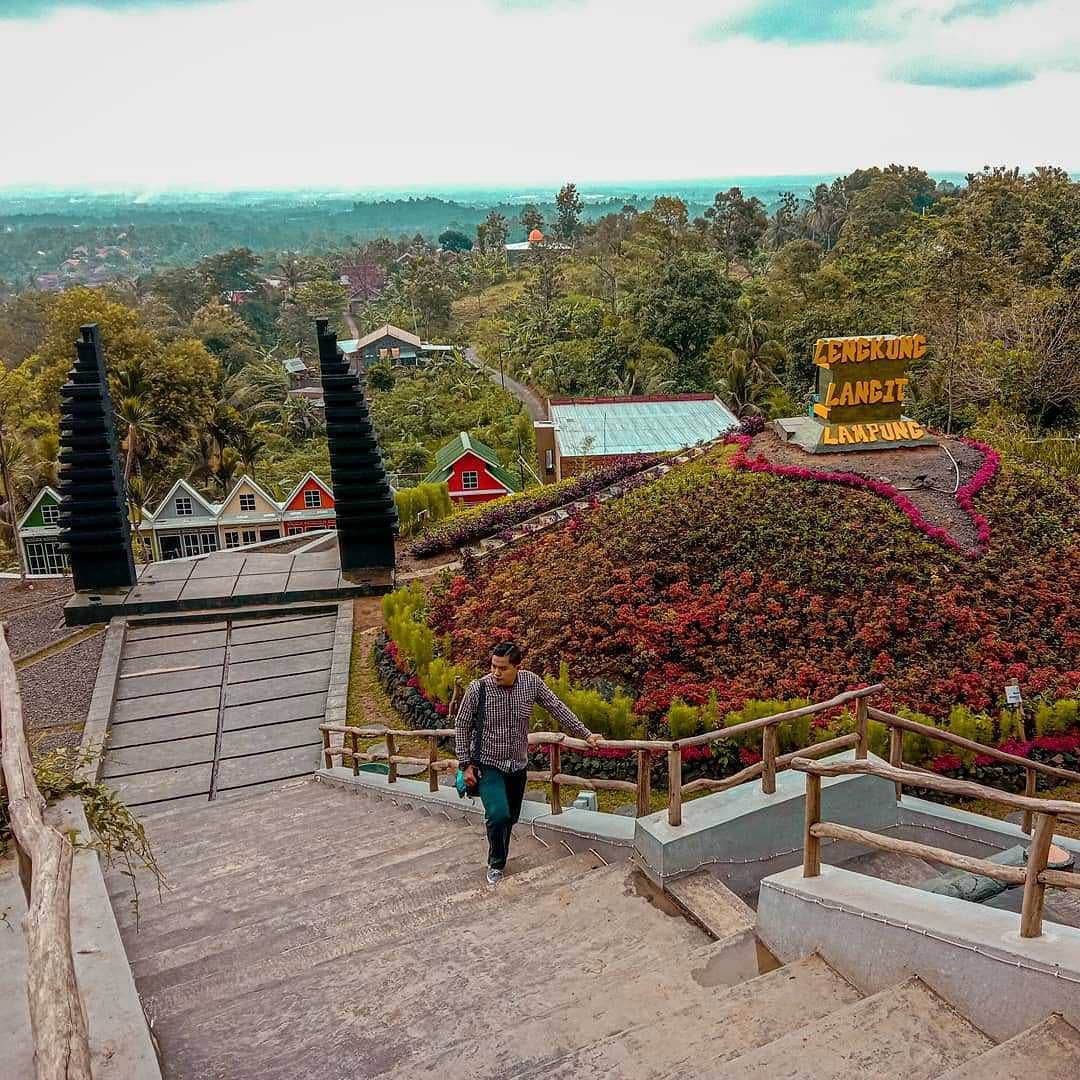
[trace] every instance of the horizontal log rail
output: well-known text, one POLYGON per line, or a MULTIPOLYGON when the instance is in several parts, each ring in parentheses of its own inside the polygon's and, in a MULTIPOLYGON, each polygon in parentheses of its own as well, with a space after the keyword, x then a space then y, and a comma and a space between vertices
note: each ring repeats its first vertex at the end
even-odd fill
MULTIPOLYGON (((544 731, 531 732, 528 737, 530 747, 546 747, 549 758, 548 771, 530 770, 528 780, 548 784, 550 813, 561 814, 561 786, 566 785, 597 791, 636 793, 636 816, 646 816, 651 810, 651 771, 653 755, 667 755, 669 785, 668 818, 671 825, 681 825, 682 798, 701 791, 720 792, 760 777, 765 793, 776 792, 776 774, 788 768, 796 756, 815 757, 853 747, 859 760, 868 754, 868 698, 884 690, 883 683, 843 693, 826 700, 696 736, 675 740, 602 740, 603 748, 626 751, 636 755, 636 780, 581 777, 562 771, 561 750, 591 750, 587 741, 560 732, 544 731), (762 738, 762 759, 724 779, 702 778, 682 784, 682 751, 758 732, 762 738), (779 755, 779 727, 786 722, 840 708, 854 701, 856 731, 797 750, 779 755)), ((438 756, 438 740, 455 737, 455 728, 398 729, 381 726, 356 727, 340 724, 321 724, 325 765, 332 769, 335 756, 351 766, 355 776, 363 763, 382 762, 389 766, 388 782, 396 782, 398 764, 426 766, 430 791, 438 790, 438 772, 458 769, 457 759, 438 756), (396 740, 428 740, 427 758, 398 754, 396 740), (359 744, 370 739, 386 739, 386 751, 361 750, 359 744), (341 735, 342 746, 332 746, 332 735, 341 735)))
POLYGON ((863 760, 824 763, 797 756, 790 767, 807 775, 804 833, 804 878, 820 875, 820 845, 823 838, 849 842, 868 848, 912 856, 1015 885, 1024 887, 1020 932, 1021 937, 1032 938, 1041 936, 1045 890, 1048 885, 1080 890, 1080 874, 1048 868, 1048 863, 1057 817, 1080 815, 1080 803, 1063 800, 1037 799, 1005 792, 987 786, 863 760), (1004 866, 987 860, 965 856, 946 849, 885 836, 872 831, 821 821, 821 783, 823 778, 868 774, 904 786, 924 788, 955 797, 981 799, 1034 815, 1034 829, 1025 867, 1004 866))
MULTIPOLYGON (((1038 774, 1070 782, 1080 782, 1080 772, 1057 767, 1009 753, 998 748, 988 746, 944 730, 874 708, 868 707, 869 718, 885 725, 890 731, 890 765, 897 768, 906 768, 903 759, 903 737, 905 732, 918 734, 964 750, 986 756, 996 761, 1021 767, 1025 770, 1025 795, 1032 798, 1036 794, 1038 774)), ((1031 835, 1033 815, 1038 807, 1024 808, 1022 830, 1027 834, 1031 835)), ((897 783, 897 799, 901 797, 901 785, 897 783)), ((931 786, 923 783, 922 788, 931 786)), ((1075 820, 1070 814, 1068 820, 1075 820)))
POLYGON ((71 938, 70 889, 74 850, 70 841, 44 821, 45 800, 36 784, 24 728, 20 695, 16 674, 2 626, 0 626, 0 773, 6 789, 9 816, 28 908, 24 923, 28 955, 27 988, 37 1080, 91 1080, 91 1062, 86 1015, 76 979, 71 938))

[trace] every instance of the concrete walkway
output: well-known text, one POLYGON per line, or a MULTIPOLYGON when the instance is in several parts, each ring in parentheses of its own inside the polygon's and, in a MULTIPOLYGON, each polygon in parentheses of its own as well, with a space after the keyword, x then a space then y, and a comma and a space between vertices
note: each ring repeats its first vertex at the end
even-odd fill
POLYGON ((528 387, 506 375, 501 374, 498 370, 487 365, 480 359, 472 347, 467 347, 465 351, 466 360, 489 378, 493 382, 502 386, 524 404, 534 422, 548 419, 546 404, 540 396, 528 387))

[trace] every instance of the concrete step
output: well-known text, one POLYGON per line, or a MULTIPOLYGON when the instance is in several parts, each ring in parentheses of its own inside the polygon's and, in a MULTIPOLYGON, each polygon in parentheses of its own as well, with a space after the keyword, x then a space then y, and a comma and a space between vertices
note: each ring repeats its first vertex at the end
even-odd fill
MULTIPOLYGON (((698 1075, 704 1062, 711 1069, 861 999, 859 992, 817 956, 808 957, 725 990, 717 988, 715 981, 722 973, 724 947, 716 944, 709 947, 713 955, 700 967, 681 956, 667 969, 680 977, 661 987, 651 986, 652 971, 644 967, 568 1014, 561 1012, 515 1027, 515 1050, 523 1038, 527 1047, 534 1031, 541 1048, 535 1059, 504 1074, 531 1080, 589 1077, 595 1080, 655 1080, 698 1075)), ((495 1077, 500 1073, 481 1071, 474 1075, 495 1077)))
MULTIPOLYGON (((325 935, 283 949, 270 949, 264 958, 200 976, 143 997, 149 1015, 167 1018, 185 1030, 197 1026, 197 1017, 227 1015, 227 1005, 261 990, 281 994, 311 970, 374 962, 381 967, 386 949, 394 948, 396 969, 407 970, 396 958, 405 939, 423 942, 422 964, 444 953, 456 943, 459 931, 447 932, 447 926, 475 927, 486 923, 484 912, 493 904, 493 890, 484 883, 473 862, 466 878, 455 863, 456 872, 424 889, 416 879, 397 883, 388 902, 360 911, 338 933, 325 935)), ((502 903, 515 898, 515 886, 526 881, 570 880, 592 869, 590 857, 573 856, 530 869, 517 876, 509 875, 499 890, 502 903)))
POLYGON ((988 1050, 993 1043, 916 977, 902 984, 889 988, 736 1058, 720 1070, 702 1069, 682 1076, 712 1077, 725 1080, 851 1080, 863 1077, 875 1080, 930 1080, 988 1050))
POLYGON ((1076 1080, 1080 1075, 1080 1031, 1055 1013, 1042 1022, 961 1065, 941 1075, 940 1080, 1076 1080))
MULTIPOLYGON (((563 1017, 587 1039, 590 1007, 608 1008, 613 994, 626 1001, 637 994, 630 987, 643 972, 667 974, 667 1001, 687 994, 679 961, 709 944, 702 931, 671 911, 657 907, 635 872, 625 865, 592 869, 587 856, 573 856, 529 874, 508 877, 496 890, 481 889, 477 902, 454 902, 440 923, 409 929, 391 942, 380 935, 367 947, 264 982, 220 1007, 189 1012, 178 1031, 175 1052, 191 1063, 193 1076, 211 1060, 228 1076, 342 1075, 345 1061, 357 1076, 422 1076, 430 1070, 446 1071, 448 1061, 467 1061, 470 1074, 500 1076, 551 1049, 552 1017, 563 1017), (287 1061, 265 1042, 269 1023, 290 1033, 287 1061), (338 1003, 323 1012, 310 1008, 315 1000, 338 1003)), ((162 1000, 166 1016, 174 1003, 162 1000)), ((715 993, 702 987, 702 998, 715 993)))
MULTIPOLYGON (((391 901, 396 890, 393 883, 400 866, 387 866, 388 887, 372 890, 370 878, 341 881, 318 878, 304 891, 291 890, 293 902, 283 911, 280 902, 221 916, 194 929, 183 926, 158 935, 129 958, 141 992, 153 994, 171 986, 206 977, 240 963, 249 965, 285 951, 353 933, 359 917, 365 919, 391 901)), ((429 873, 408 889, 413 908, 438 906, 448 893, 449 882, 429 873)), ((511 873, 523 873, 552 861, 542 849, 515 854, 511 873)), ((454 863, 459 849, 449 842, 430 847, 424 855, 454 863)), ((478 874, 482 863, 475 863, 478 874)))

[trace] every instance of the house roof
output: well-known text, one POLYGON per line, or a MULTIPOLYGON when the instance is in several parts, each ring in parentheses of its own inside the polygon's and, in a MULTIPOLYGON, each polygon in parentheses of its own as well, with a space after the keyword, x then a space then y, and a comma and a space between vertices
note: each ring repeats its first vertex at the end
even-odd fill
POLYGON ((312 480, 333 500, 333 491, 319 476, 312 471, 308 471, 279 504, 283 507, 287 507, 302 489, 312 480))
POLYGON ((307 364, 302 357, 293 357, 282 360, 282 366, 286 372, 293 374, 306 371, 308 370, 307 364))
POLYGON ((231 514, 219 513, 219 524, 263 523, 278 520, 283 506, 248 475, 244 474, 238 480, 218 508, 223 511, 238 493, 241 487, 246 487, 259 495, 274 509, 270 511, 237 511, 231 514))
POLYGON ((463 431, 436 452, 436 467, 424 478, 423 483, 442 483, 448 481, 452 473, 454 464, 464 455, 471 452, 485 463, 489 473, 510 491, 517 491, 521 487, 510 472, 503 467, 496 452, 485 444, 463 431))
POLYGON ((221 509, 220 505, 211 503, 202 497, 187 481, 180 479, 173 486, 150 517, 154 521, 160 524, 164 520, 176 521, 181 524, 198 519, 196 515, 177 517, 173 515, 167 515, 163 513, 175 497, 178 492, 182 491, 193 499, 204 511, 203 517, 216 519, 221 509))
POLYGON ((357 351, 378 340, 383 337, 390 336, 413 345, 418 348, 422 345, 421 339, 416 335, 390 324, 385 324, 356 340, 353 351, 357 351))
POLYGON ((553 399, 549 401, 549 412, 563 456, 601 456, 674 451, 713 439, 739 425, 736 418, 714 395, 700 394, 627 398, 553 399))
POLYGON ((61 501, 61 496, 50 486, 44 486, 31 502, 27 509, 17 522, 16 529, 21 529, 42 501, 48 494, 58 505, 61 501))

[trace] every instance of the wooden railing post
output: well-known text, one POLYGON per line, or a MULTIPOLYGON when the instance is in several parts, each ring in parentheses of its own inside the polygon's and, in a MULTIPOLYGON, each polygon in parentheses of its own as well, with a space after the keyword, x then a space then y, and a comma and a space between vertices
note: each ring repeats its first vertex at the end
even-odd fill
POLYGON ((561 785, 556 781, 556 777, 561 771, 561 747, 559 743, 552 743, 549 748, 550 752, 549 758, 550 778, 549 804, 550 812, 554 815, 561 814, 562 810, 561 803, 561 785))
POLYGON ((1039 876, 1046 870, 1056 819, 1054 814, 1036 813, 1034 821, 1034 832, 1028 852, 1021 918, 1020 937, 1032 938, 1041 936, 1045 887, 1039 876))
POLYGON ((392 760, 396 754, 396 736, 387 731, 385 739, 387 750, 388 772, 388 783, 392 784, 397 782, 397 764, 392 760))
POLYGON ((636 753, 637 759, 637 800, 636 817, 646 816, 650 812, 651 794, 651 756, 648 750, 638 749, 636 753))
POLYGON ((429 736, 428 741, 428 769, 429 791, 433 792, 437 792, 439 787, 438 778, 438 772, 436 768, 437 756, 437 738, 434 736, 429 736))
POLYGON ((682 822, 682 760, 681 751, 677 744, 674 748, 668 751, 668 780, 669 788, 668 811, 669 826, 680 826, 682 822))
POLYGON ((350 749, 352 753, 351 761, 352 771, 354 776, 358 776, 360 763, 357 755, 359 751, 359 746, 357 732, 354 730, 349 732, 350 749))
POLYGON ((867 702, 866 698, 857 698, 855 718, 856 730, 859 740, 855 749, 855 759, 867 759, 869 750, 869 736, 867 702))
POLYGON ((778 751, 778 736, 777 725, 771 724, 762 729, 762 756, 763 760, 762 791, 766 794, 772 794, 776 792, 776 759, 778 751))
POLYGON ((819 823, 821 814, 821 778, 817 775, 807 772, 806 779, 804 842, 804 877, 815 877, 820 875, 820 840, 813 832, 813 827, 819 823))
MULTIPOLYGON (((889 762, 892 767, 899 769, 903 768, 902 758, 904 733, 902 729, 890 727, 889 756, 889 762)), ((896 798, 898 802, 902 798, 903 788, 901 782, 896 782, 895 787, 896 798)))
MULTIPOLYGON (((1028 767, 1025 771, 1025 788, 1024 793, 1026 797, 1036 797, 1036 790, 1037 776, 1035 770, 1028 767)), ((1031 835, 1032 829, 1032 812, 1028 810, 1023 811, 1022 829, 1025 834, 1031 835)))
POLYGON ((324 730, 322 733, 325 768, 329 770, 333 767, 332 762, 330 736, 330 732, 324 730))

